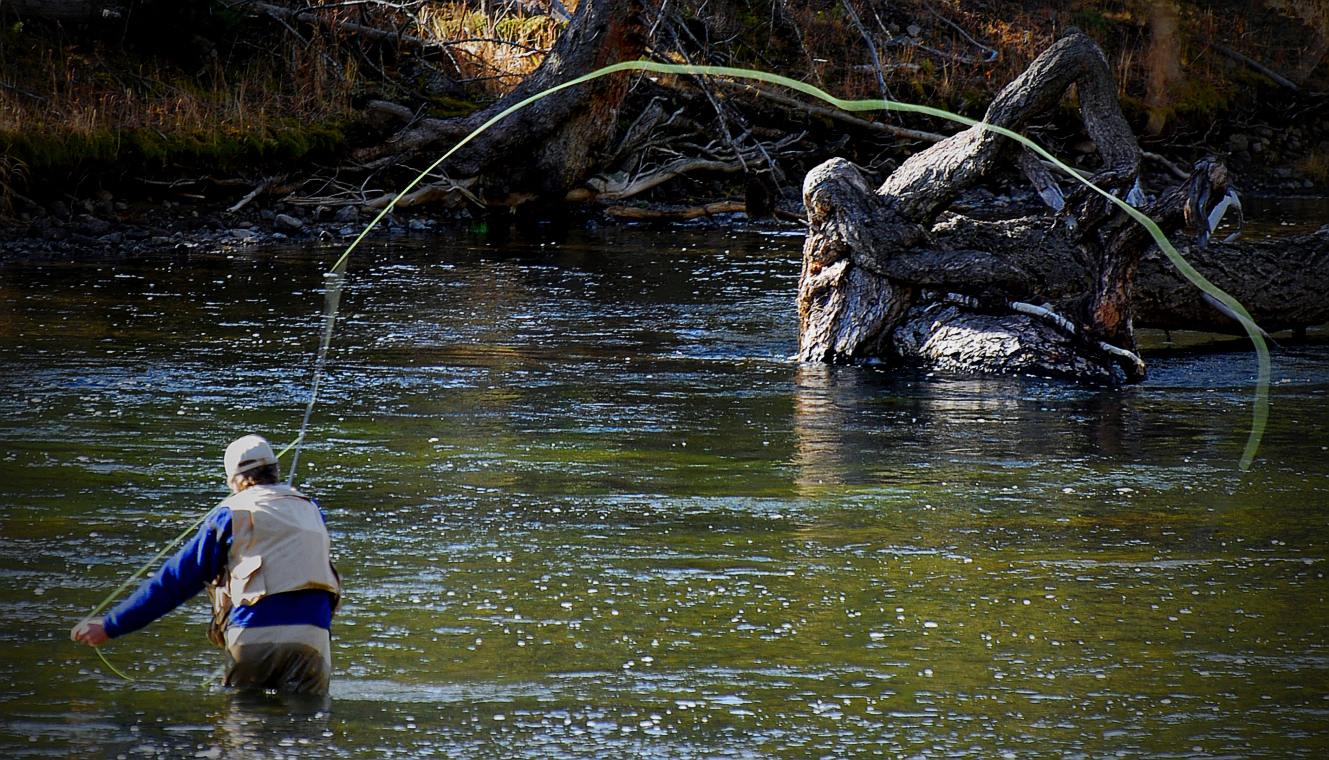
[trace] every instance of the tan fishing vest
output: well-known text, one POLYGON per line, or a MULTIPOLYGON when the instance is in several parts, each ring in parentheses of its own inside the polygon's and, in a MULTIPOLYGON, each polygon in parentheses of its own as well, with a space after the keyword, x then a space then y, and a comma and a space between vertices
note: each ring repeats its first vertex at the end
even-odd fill
POLYGON ((208 588, 214 607, 214 620, 208 635, 219 645, 232 605, 251 605, 268 595, 300 590, 321 589, 334 594, 334 606, 341 594, 340 580, 329 559, 330 540, 318 507, 308 498, 290 485, 254 485, 227 499, 221 504, 232 511, 232 533, 227 572, 208 588))

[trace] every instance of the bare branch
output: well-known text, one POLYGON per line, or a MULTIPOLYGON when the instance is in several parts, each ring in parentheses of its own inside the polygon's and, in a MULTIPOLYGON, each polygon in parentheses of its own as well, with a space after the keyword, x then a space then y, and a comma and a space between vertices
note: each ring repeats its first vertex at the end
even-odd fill
POLYGON ((847 10, 852 21, 866 42, 872 61, 873 70, 876 75, 883 99, 888 101, 892 99, 884 78, 881 65, 876 48, 871 36, 862 23, 853 5, 851 0, 844 0, 844 5, 847 10))
POLYGON ((1294 83, 1254 60, 1232 49, 1211 40, 1206 40, 1205 43, 1209 48, 1222 55, 1240 63, 1268 78, 1275 83, 1293 91, 1299 91, 1298 86, 1294 83))
POLYGON ((721 84, 727 87, 746 90, 778 103, 803 110, 813 114, 828 117, 858 127, 909 139, 936 143, 946 139, 944 135, 905 128, 883 123, 868 121, 839 110, 810 105, 789 97, 744 83, 716 80, 721 84))
POLYGON ((605 212, 614 217, 650 220, 687 220, 720 213, 733 213, 746 212, 746 204, 740 201, 721 201, 713 203, 680 209, 648 209, 626 206, 615 206, 607 208, 605 212))
POLYGON ((230 214, 238 211, 259 196, 270 189, 273 185, 284 180, 285 175, 264 178, 253 190, 242 198, 236 203, 227 209, 230 214))

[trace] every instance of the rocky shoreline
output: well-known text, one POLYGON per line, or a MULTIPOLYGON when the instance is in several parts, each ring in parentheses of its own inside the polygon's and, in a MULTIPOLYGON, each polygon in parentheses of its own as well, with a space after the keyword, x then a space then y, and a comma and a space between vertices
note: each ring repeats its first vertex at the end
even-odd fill
MULTIPOLYGON (((126 256, 154 250, 211 251, 243 249, 263 245, 321 241, 349 240, 360 234, 371 218, 352 205, 333 211, 323 207, 310 208, 279 203, 263 208, 231 212, 223 208, 167 201, 129 203, 114 200, 107 192, 95 200, 69 204, 57 201, 29 216, 22 224, 0 229, 0 243, 5 257, 47 256, 51 257, 126 256)), ((463 229, 475 222, 470 212, 464 211, 414 215, 407 219, 398 214, 388 214, 371 234, 381 236, 463 229)))
MULTIPOLYGON (((301 205, 260 200, 234 212, 222 203, 187 200, 121 200, 104 190, 89 199, 50 202, 46 205, 25 202, 14 216, 0 225, 0 256, 78 258, 94 256, 127 256, 155 250, 206 251, 236 250, 274 244, 347 241, 359 235, 375 214, 352 204, 338 207, 301 205)), ((1233 170, 1247 176, 1245 196, 1323 197, 1325 189, 1310 181, 1297 179, 1295 169, 1274 163, 1261 164, 1271 153, 1269 140, 1297 136, 1255 132, 1233 136, 1228 145, 1233 170)), ((374 237, 414 234, 431 234, 470 229, 489 222, 483 213, 473 213, 468 207, 448 208, 437 205, 390 212, 370 233, 374 237)), ((617 217, 602 205, 584 204, 571 213, 560 213, 559 225, 589 227, 636 223, 729 226, 752 223, 743 211, 715 214, 688 221, 659 220, 644 222, 617 217)), ((955 211, 981 210, 1001 214, 1022 215, 1046 212, 1032 190, 1013 190, 1000 195, 981 188, 956 202, 955 211)), ((797 192, 791 190, 785 219, 796 216, 797 192)), ((741 200, 722 205, 742 207, 741 200)), ((657 203, 646 208, 670 208, 657 203)))
MULTIPOLYGON (((69 204, 59 200, 44 207, 32 207, 18 223, 0 227, 0 257, 80 258, 129 256, 151 251, 229 251, 268 245, 350 241, 360 234, 378 212, 364 212, 358 206, 314 207, 277 202, 265 207, 253 207, 233 212, 221 206, 170 201, 126 203, 104 192, 96 199, 69 204)), ((499 224, 509 224, 509 219, 489 217, 466 208, 450 209, 439 206, 389 212, 370 232, 370 238, 438 234, 477 229, 493 229, 499 224)), ((734 226, 749 223, 743 211, 708 215, 686 221, 664 219, 644 222, 617 218, 602 205, 586 204, 569 213, 561 213, 557 223, 563 227, 591 228, 626 224, 734 226)), ((769 219, 764 222, 789 227, 796 223, 769 219)))

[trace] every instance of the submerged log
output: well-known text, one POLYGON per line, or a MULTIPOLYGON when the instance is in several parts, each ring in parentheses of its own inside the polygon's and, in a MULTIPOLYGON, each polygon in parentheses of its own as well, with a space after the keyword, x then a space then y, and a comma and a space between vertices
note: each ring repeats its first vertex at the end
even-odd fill
MULTIPOLYGON (((841 159, 830 160, 806 175, 803 194, 810 218, 799 291, 801 361, 834 362, 885 359, 953 372, 997 372, 1060 376, 1093 383, 1137 382, 1145 377, 1145 367, 1135 353, 1134 325, 1189 326, 1218 323, 1236 327, 1161 258, 1147 230, 1112 203, 1083 187, 1064 196, 1038 161, 1014 141, 979 124, 913 156, 873 191, 855 166, 841 159), (980 221, 948 212, 949 204, 1004 162, 1014 159, 1046 200, 1062 206, 1056 215, 997 222, 980 221)), ((1213 157, 1198 163, 1187 181, 1145 206, 1136 181, 1142 154, 1121 113, 1107 62, 1093 40, 1073 29, 996 96, 983 122, 1015 131, 1057 102, 1075 84, 1085 128, 1104 162, 1091 178, 1098 186, 1137 205, 1168 234, 1197 223, 1206 234, 1209 209, 1230 191, 1227 169, 1213 157)), ((1232 276, 1212 278, 1221 286, 1273 265, 1272 252, 1250 247, 1213 244, 1194 263, 1232 276)), ((1289 308, 1254 311, 1273 325, 1329 320, 1323 298, 1307 297, 1318 290, 1289 288, 1299 295, 1278 295, 1289 308)), ((1325 273, 1325 245, 1319 245, 1317 272, 1325 273)), ((1239 299, 1255 287, 1230 288, 1239 299)))

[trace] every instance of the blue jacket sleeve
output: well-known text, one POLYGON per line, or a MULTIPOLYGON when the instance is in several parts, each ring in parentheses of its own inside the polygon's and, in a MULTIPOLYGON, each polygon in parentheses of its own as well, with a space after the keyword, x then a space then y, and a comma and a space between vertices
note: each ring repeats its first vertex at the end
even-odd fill
POLYGON ((232 533, 232 511, 227 507, 219 507, 209 514, 193 537, 129 597, 112 609, 103 619, 106 634, 113 638, 138 630, 171 611, 203 589, 206 583, 217 578, 227 565, 232 533))

